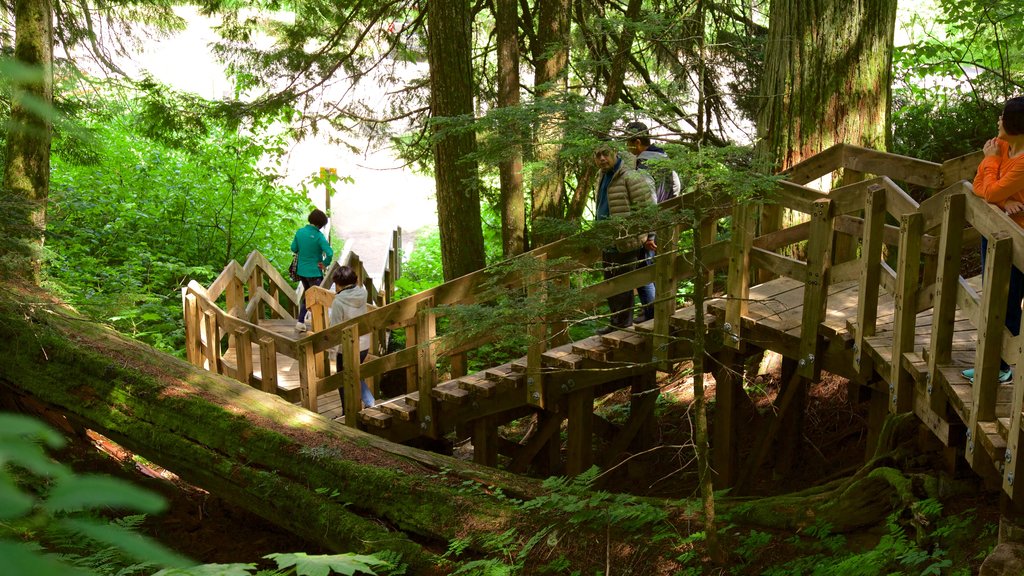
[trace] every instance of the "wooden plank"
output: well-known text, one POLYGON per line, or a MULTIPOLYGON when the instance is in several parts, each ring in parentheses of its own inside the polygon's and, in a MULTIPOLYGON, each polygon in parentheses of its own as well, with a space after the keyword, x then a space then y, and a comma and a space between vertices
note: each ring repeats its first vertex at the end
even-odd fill
POLYGON ((594 393, 593 388, 586 387, 575 391, 567 396, 568 412, 567 465, 566 473, 570 476, 575 476, 589 469, 593 462, 592 442, 593 424, 593 407, 594 393))
POLYGON ((786 173, 787 179, 799 184, 806 184, 838 169, 843 166, 843 149, 848 145, 840 143, 832 146, 808 158, 789 168, 786 173))
MULTIPOLYGON (((753 206, 749 203, 741 203, 734 208, 733 217, 734 224, 732 241, 730 249, 727 286, 727 300, 725 314, 726 325, 730 327, 733 334, 740 336, 740 319, 747 314, 750 283, 750 253, 755 230, 755 223, 753 217, 753 206)), ((731 341, 726 345, 733 346, 737 345, 731 341)))
POLYGON ((814 201, 811 212, 811 232, 808 244, 807 280, 805 284, 801 325, 802 329, 799 360, 797 373, 810 380, 815 380, 817 364, 815 358, 818 336, 818 325, 824 320, 827 302, 828 278, 831 265, 833 243, 831 202, 828 198, 814 201))
POLYGON ((431 396, 431 390, 435 382, 436 362, 434 339, 436 335, 436 318, 433 312, 435 302, 432 297, 420 301, 417 305, 417 317, 416 332, 419 342, 417 346, 417 390, 424 401, 418 408, 421 427, 425 435, 436 438, 438 434, 439 426, 434 417, 432 404, 429 400, 431 396))
POLYGON ((859 372, 863 363, 864 341, 865 336, 873 336, 879 312, 879 288, 881 288, 882 233, 885 226, 886 216, 885 194, 879 186, 868 190, 864 208, 864 238, 860 251, 860 297, 863 304, 857 308, 857 330, 853 347, 853 367, 859 372))
POLYGON ((207 310, 203 313, 205 332, 205 341, 206 363, 205 368, 210 371, 220 373, 221 371, 221 365, 220 334, 218 328, 218 315, 213 311, 207 310))
POLYGON ((253 381, 253 371, 252 348, 250 337, 250 331, 245 328, 239 328, 234 331, 234 345, 236 360, 235 379, 247 385, 252 385, 253 381))
POLYGON ((1024 460, 1019 453, 1022 443, 1021 433, 1022 405, 1024 405, 1024 370, 1015 370, 1012 387, 1013 391, 1009 409, 1010 413, 1008 429, 1006 433, 1006 465, 1003 473, 1002 489, 1012 499, 1015 495, 1019 495, 1020 491, 1014 485, 1024 485, 1024 460))
MULTIPOLYGON (((538 319, 529 326, 529 341, 526 359, 526 403, 544 410, 548 403, 544 393, 542 353, 547 350, 547 326, 543 319, 538 319)), ((527 286, 528 297, 534 302, 547 303, 547 276, 545 268, 546 262, 546 256, 538 256, 536 263, 536 271, 530 275, 530 280, 527 286)), ((629 295, 632 306, 632 288, 629 295)))
POLYGON ((811 212, 813 204, 816 201, 827 198, 827 194, 817 190, 791 182, 783 181, 779 181, 778 186, 770 195, 770 200, 779 205, 791 210, 807 214, 811 212))
POLYGON ((315 357, 311 343, 306 343, 297 347, 297 364, 296 368, 299 378, 299 383, 301 402, 302 407, 317 413, 317 406, 315 357))
POLYGON ((275 342, 272 338, 262 337, 259 341, 260 381, 260 389, 265 392, 272 393, 276 393, 278 385, 277 362, 277 356, 275 342))
POLYGON ((497 464, 497 459, 498 429, 492 417, 477 418, 472 423, 472 430, 473 458, 474 462, 487 466, 495 467, 497 464))
MULTIPOLYGON (((919 213, 909 213, 900 217, 901 240, 899 250, 897 269, 897 286, 894 295, 894 327, 891 356, 893 360, 901 358, 904 352, 912 351, 916 324, 916 297, 920 260, 920 243, 922 235, 922 219, 919 213)), ((907 412, 913 409, 912 380, 904 369, 901 362, 893 361, 890 366, 890 410, 895 413, 907 412)), ((886 199, 888 204, 891 198, 890 194, 886 199)))
POLYGON ((968 448, 966 457, 971 466, 976 468, 979 464, 981 424, 995 421, 996 414, 996 400, 999 386, 997 381, 1000 361, 1000 341, 1003 332, 1010 271, 1010 258, 1011 242, 1008 236, 996 233, 989 241, 983 274, 986 287, 982 295, 981 314, 978 330, 978 345, 975 364, 975 377, 972 387, 972 407, 968 433, 968 448))
POLYGON ((803 281, 807 278, 807 263, 790 257, 777 254, 759 248, 753 247, 750 251, 749 257, 751 265, 764 270, 775 276, 783 276, 803 281))
POLYGON ((350 325, 342 334, 342 339, 337 352, 343 356, 343 364, 341 374, 341 395, 344 399, 344 421, 347 426, 354 427, 358 425, 361 406, 361 399, 359 334, 357 325, 350 325))
POLYGON ((938 379, 938 366, 951 364, 952 360, 952 348, 955 329, 956 304, 960 274, 960 268, 962 249, 962 231, 965 223, 964 214, 965 199, 963 195, 951 195, 946 197, 944 215, 940 236, 941 241, 939 251, 935 287, 935 300, 930 341, 927 393, 932 410, 938 411, 945 402, 944 394, 938 394, 941 389, 931 384, 938 379))
POLYGON ((942 181, 942 186, 951 186, 961 180, 973 180, 984 153, 980 151, 976 151, 971 153, 946 161, 941 165, 942 181))
POLYGON ((805 240, 809 237, 810 229, 810 222, 800 222, 784 229, 762 234, 753 239, 752 246, 766 250, 773 251, 805 240))
POLYGON ((931 188, 940 188, 942 184, 942 165, 918 159, 851 145, 847 145, 843 150, 842 161, 843 167, 871 174, 883 175, 931 188))
POLYGON ((557 434, 560 430, 562 421, 565 415, 557 413, 544 412, 538 415, 539 426, 534 434, 530 437, 522 448, 513 458, 508 467, 509 471, 516 473, 523 473, 545 445, 551 444, 552 438, 557 438, 557 434))
POLYGON ((200 323, 201 323, 196 295, 189 292, 187 286, 181 290, 183 295, 184 324, 186 355, 187 360, 193 365, 201 368, 203 366, 200 323))

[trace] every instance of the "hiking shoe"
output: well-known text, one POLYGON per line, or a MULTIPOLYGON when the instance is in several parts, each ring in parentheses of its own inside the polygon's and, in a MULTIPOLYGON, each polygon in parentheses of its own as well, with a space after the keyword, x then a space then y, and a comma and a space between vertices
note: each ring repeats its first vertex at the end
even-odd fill
MULTIPOLYGON (((1005 370, 1000 370, 998 377, 998 383, 1007 383, 1011 381, 1013 377, 1012 370, 1013 369, 1009 368, 1005 370)), ((973 384, 975 375, 975 369, 971 368, 963 371, 960 373, 973 384)))
POLYGON ((301 322, 297 322, 295 326, 296 331, 301 332, 307 331, 306 330, 305 324, 301 322))
POLYGON ((606 335, 614 331, 619 330, 619 328, 612 326, 606 326, 596 330, 594 334, 601 335, 606 335))

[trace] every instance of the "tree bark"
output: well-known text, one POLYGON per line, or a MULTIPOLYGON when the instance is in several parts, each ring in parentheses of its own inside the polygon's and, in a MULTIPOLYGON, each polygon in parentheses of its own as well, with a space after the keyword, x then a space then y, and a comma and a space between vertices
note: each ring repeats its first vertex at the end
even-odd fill
POLYGON ((558 219, 563 218, 565 199, 565 168, 560 156, 564 136, 563 115, 557 111, 567 90, 567 77, 569 53, 569 0, 548 0, 540 4, 537 41, 534 52, 536 64, 534 83, 536 100, 543 105, 547 100, 547 106, 552 111, 541 114, 536 129, 534 156, 540 167, 533 172, 532 180, 531 245, 538 246, 555 239, 554 235, 538 232, 537 222, 545 218, 558 219))
MULTIPOLYGON (((502 240, 503 256, 507 258, 523 253, 526 245, 525 232, 525 205, 523 192, 521 134, 509 134, 510 149, 499 165, 502 226, 502 240)), ((496 29, 498 52, 498 107, 516 107, 520 104, 519 49, 517 30, 518 17, 517 0, 496 0, 496 29)))
POLYGON ((11 229, 27 229, 31 238, 32 256, 24 270, 37 283, 39 278, 41 249, 43 244, 50 172, 50 152, 52 133, 52 120, 39 110, 48 108, 52 102, 53 70, 53 40, 52 7, 50 0, 16 0, 15 5, 15 59, 36 71, 38 75, 26 82, 16 83, 13 87, 3 180, 4 195, 28 204, 26 222, 15 222, 11 229))
POLYGON ((854 2, 839 0, 779 0, 771 4, 765 62, 765 72, 760 91, 764 102, 758 121, 762 155, 783 170, 837 143, 846 143, 886 150, 889 140, 890 91, 896 0, 858 0, 854 2))
POLYGON ((431 127, 434 138, 435 178, 443 273, 446 281, 456 278, 482 268, 485 264, 477 167, 475 134, 472 129, 474 86, 471 62, 471 37, 469 3, 465 0, 440 0, 430 3, 428 13, 428 56, 430 68, 431 108, 431 127))

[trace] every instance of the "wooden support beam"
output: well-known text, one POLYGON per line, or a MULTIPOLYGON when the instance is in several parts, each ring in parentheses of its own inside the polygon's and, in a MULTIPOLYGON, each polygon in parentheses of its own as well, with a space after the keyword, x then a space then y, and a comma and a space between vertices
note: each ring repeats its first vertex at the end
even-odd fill
POLYGON ((744 395, 742 377, 742 361, 737 361, 737 352, 730 348, 725 348, 710 362, 715 368, 713 374, 716 382, 714 419, 711 438, 713 470, 715 474, 714 485, 717 490, 736 485, 739 472, 739 447, 738 443, 740 427, 742 423, 738 412, 740 398, 744 395))
POLYGON ((989 240, 983 274, 985 286, 982 296, 978 322, 974 381, 972 387, 972 405, 967 433, 966 459, 976 471, 984 458, 980 435, 984 434, 980 424, 995 421, 995 407, 999 385, 998 380, 1002 337, 1005 325, 1005 314, 1011 265, 1012 242, 1010 236, 1000 231, 989 240))
POLYGON ((897 280, 896 290, 894 294, 894 318, 891 371, 889 382, 890 388, 890 411, 894 413, 908 412, 913 409, 913 381, 900 360, 904 353, 912 351, 916 328, 917 304, 917 293, 919 286, 920 260, 923 219, 919 213, 908 213, 900 217, 900 241, 898 249, 897 280))
POLYGON ((188 292, 188 288, 183 288, 184 323, 186 356, 187 360, 193 365, 199 367, 203 366, 199 306, 196 296, 188 292))
POLYGON ((875 335, 877 316, 877 305, 879 294, 881 269, 880 265, 883 243, 883 233, 886 214, 885 207, 885 192, 881 186, 873 186, 867 191, 865 213, 864 237, 862 242, 861 257, 862 264, 860 278, 859 293, 861 301, 857 313, 857 326, 853 351, 853 361, 855 370, 862 374, 870 367, 865 362, 864 338, 875 335))
POLYGON ((819 326, 825 319, 834 235, 832 227, 832 201, 828 199, 814 200, 811 209, 811 228, 807 250, 807 278, 804 289, 803 300, 803 312, 798 363, 798 373, 803 377, 813 380, 817 378, 818 363, 815 354, 817 350, 819 326))
POLYGON ((493 417, 484 417, 472 421, 472 429, 473 461, 477 463, 492 467, 497 467, 498 443, 498 428, 493 417))
POLYGON ((347 426, 354 427, 358 426, 361 403, 359 332, 357 325, 351 325, 343 331, 338 351, 343 356, 341 395, 343 399, 344 421, 347 426))
POLYGON ((952 364, 952 344, 961 265, 963 233, 965 222, 965 196, 961 194, 953 194, 945 197, 945 208, 939 237, 940 241, 934 292, 934 303, 931 335, 928 353, 928 371, 926 375, 926 394, 932 411, 944 414, 946 402, 946 394, 939 384, 939 367, 952 364))
POLYGON ((537 428, 535 432, 526 443, 514 457, 508 467, 508 471, 520 474, 526 471, 530 463, 541 453, 542 449, 551 445, 555 446, 555 456, 559 455, 559 440, 558 433, 565 415, 561 413, 541 412, 537 414, 537 428))
MULTIPOLYGON (((529 327, 529 343, 527 353, 526 386, 526 403, 544 410, 548 404, 543 384, 542 361, 542 355, 547 349, 547 327, 544 318, 534 318, 529 327)), ((536 269, 529 277, 526 288, 530 299, 544 307, 547 299, 547 291, 546 255, 542 254, 536 258, 536 269)))
POLYGON ((803 378, 800 374, 799 365, 791 378, 784 382, 780 394, 781 398, 776 399, 777 412, 774 417, 769 419, 767 429, 756 442, 753 452, 747 466, 743 467, 736 485, 736 491, 741 494, 748 492, 752 484, 754 478, 759 472, 766 459, 777 434, 782 420, 790 409, 798 392, 803 388, 798 381, 803 378))
POLYGON ((1014 375, 1009 428, 1007 432, 1007 440, 1005 457, 1006 465, 1003 474, 1002 489, 1011 499, 1022 492, 1019 486, 1024 486, 1024 460, 1019 453, 1023 444, 1021 434, 1022 406, 1024 402, 1024 370, 1015 370, 1014 375))
POLYGON ((242 327, 233 331, 236 368, 235 373, 235 379, 247 385, 251 385, 253 380, 252 353, 251 338, 249 329, 242 327))
MULTIPOLYGON (((782 381, 795 388, 792 392, 793 399, 786 412, 777 415, 779 422, 778 440, 775 447, 773 476, 777 478, 783 478, 789 475, 795 463, 799 460, 809 385, 809 381, 803 378, 791 379, 784 376, 791 373, 797 368, 795 361, 788 359, 784 359, 782 372, 784 377, 782 381)), ((792 391, 783 388, 780 392, 784 398, 792 391)))
POLYGON ((207 310, 203 312, 203 325, 205 333, 205 342, 206 362, 203 367, 211 372, 220 373, 222 368, 221 363, 220 335, 218 327, 217 315, 215 311, 207 310))
POLYGON ((276 394, 278 381, 277 368, 276 348, 274 338, 263 337, 259 340, 261 375, 260 390, 269 393, 276 394))
MULTIPOLYGON (((750 283, 750 253, 755 232, 755 224, 753 216, 754 207, 749 203, 740 203, 734 208, 733 217, 733 234, 729 254, 729 262, 727 288, 726 317, 727 331, 739 337, 740 333, 741 318, 747 314, 750 283)), ((731 340, 727 340, 726 344, 734 348, 737 344, 731 340)))
POLYGON ((568 436, 566 473, 570 476, 575 476, 589 469, 593 462, 592 440, 593 424, 593 407, 594 393, 593 388, 588 387, 573 392, 567 396, 568 410, 568 436))
POLYGON ((316 372, 315 359, 312 342, 307 340, 306 342, 298 344, 296 348, 297 371, 299 376, 300 388, 300 400, 302 407, 313 412, 317 412, 318 407, 317 400, 316 372))
POLYGON ((423 434, 432 438, 437 438, 439 427, 434 414, 432 397, 431 392, 436 380, 436 345, 434 341, 436 334, 436 316, 433 311, 435 300, 431 297, 417 303, 417 315, 416 332, 418 340, 417 349, 417 387, 421 400, 417 408, 418 417, 423 434))
MULTIPOLYGON (((654 423, 654 412, 659 394, 659 389, 655 386, 650 386, 650 382, 645 383, 640 382, 634 385, 631 401, 630 414, 626 422, 603 452, 601 461, 606 467, 610 467, 618 463, 631 444, 637 445, 637 448, 642 450, 648 446, 642 437, 651 432, 644 430, 654 423)), ((641 379, 645 376, 638 376, 637 379, 641 379)))

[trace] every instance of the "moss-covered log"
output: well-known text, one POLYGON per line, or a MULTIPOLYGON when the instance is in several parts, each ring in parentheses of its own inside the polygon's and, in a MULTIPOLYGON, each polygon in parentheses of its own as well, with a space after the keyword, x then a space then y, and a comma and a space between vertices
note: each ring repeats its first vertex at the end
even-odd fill
POLYGON ((535 481, 427 452, 398 445, 340 425, 230 379, 199 370, 186 363, 124 338, 106 327, 84 319, 38 292, 27 289, 0 299, 0 338, 6 350, 0 359, 0 382, 15 392, 28 394, 188 480, 289 530, 333 550, 367 552, 388 549, 398 551, 409 565, 424 571, 435 564, 431 549, 475 531, 500 531, 510 527, 527 528, 528 516, 517 516, 508 502, 488 496, 485 490, 454 489, 470 478, 485 486, 500 486, 504 493, 528 497, 540 489, 535 481))
MULTIPOLYGON (((526 511, 506 498, 492 497, 491 485, 510 497, 529 498, 542 492, 539 482, 455 459, 406 447, 348 428, 225 377, 207 372, 123 337, 108 328, 85 319, 33 288, 9 286, 0 294, 0 340, 6 344, 0 359, 0 383, 11 392, 42 401, 82 425, 96 430, 197 485, 276 524, 332 550, 366 552, 395 550, 417 575, 437 570, 437 555, 452 539, 511 530, 528 537, 554 521, 548 514, 526 511), (482 489, 465 487, 469 478, 482 489)), ((833 532, 844 532, 883 521, 891 513, 936 492, 929 477, 914 478, 896 470, 891 451, 849 478, 796 494, 756 500, 719 499, 721 519, 739 525, 797 529, 821 521, 830 523, 833 532)), ((574 525, 574 544, 585 557, 589 544, 629 555, 648 545, 642 533, 616 534, 600 525, 588 536, 586 525, 574 525)), ((688 523, 697 519, 664 501, 650 501, 688 523)))

